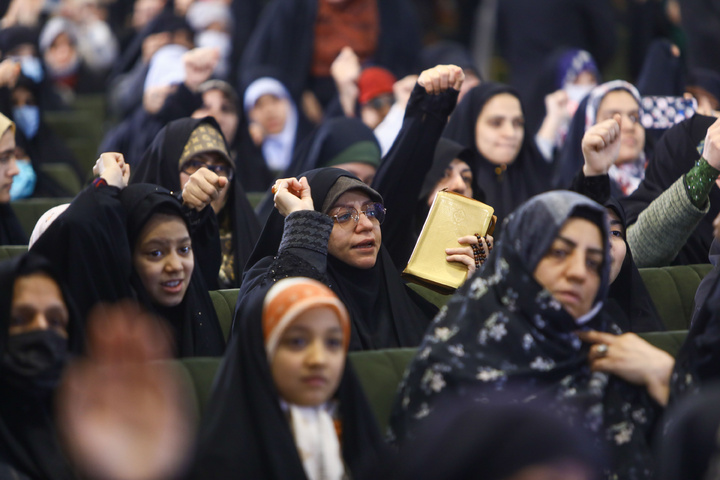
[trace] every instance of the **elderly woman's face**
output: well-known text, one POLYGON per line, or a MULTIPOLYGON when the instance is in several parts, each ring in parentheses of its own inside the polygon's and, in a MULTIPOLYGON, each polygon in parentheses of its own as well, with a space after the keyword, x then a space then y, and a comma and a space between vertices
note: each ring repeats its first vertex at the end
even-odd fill
POLYGON ((491 163, 499 165, 506 165, 512 163, 520 152, 524 136, 524 118, 520 102, 518 98, 508 93, 501 93, 490 98, 484 106, 476 122, 475 134, 476 146, 479 152, 491 163))
MULTIPOLYGON (((379 222, 375 219, 370 219, 364 214, 360 213, 358 223, 353 220, 341 225, 335 221, 328 243, 328 253, 338 259, 354 267, 364 269, 372 268, 375 264, 381 243, 381 232, 379 222)), ((354 207, 357 211, 361 212, 363 206, 372 202, 366 194, 351 190, 340 196, 335 204, 328 213, 331 216, 335 215, 342 209, 348 207, 354 207)))
POLYGON ((34 273, 29 275, 18 277, 14 284, 11 311, 11 320, 8 332, 10 336, 40 330, 54 330, 64 338, 68 337, 67 328, 69 320, 69 314, 59 286, 51 277, 44 273, 34 273))
POLYGON ((621 127, 621 143, 619 155, 616 163, 620 164, 630 162, 636 160, 640 155, 645 145, 645 131, 639 121, 640 116, 638 103, 630 93, 624 90, 616 90, 610 92, 604 96, 598 107, 596 118, 596 123, 612 118, 614 114, 619 114, 622 116, 621 127))
POLYGON ((538 264, 534 273, 535 280, 551 294, 573 318, 577 319, 589 312, 592 307, 600 285, 604 254, 603 249, 604 244, 599 227, 588 220, 581 218, 570 218, 564 224, 548 251, 538 264))

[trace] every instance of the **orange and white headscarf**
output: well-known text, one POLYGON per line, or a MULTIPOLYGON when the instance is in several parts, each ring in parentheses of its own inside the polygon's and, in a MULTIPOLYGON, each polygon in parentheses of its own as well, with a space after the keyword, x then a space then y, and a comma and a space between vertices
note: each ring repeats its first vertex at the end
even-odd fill
POLYGON ((343 345, 346 352, 348 348, 350 339, 350 323, 348 311, 342 302, 332 290, 325 285, 315 280, 304 277, 293 277, 280 280, 270 288, 265 297, 263 308, 263 335, 268 358, 271 362, 277 348, 279 340, 284 330, 302 313, 312 308, 323 307, 330 307, 336 314, 339 319, 343 333, 343 345))

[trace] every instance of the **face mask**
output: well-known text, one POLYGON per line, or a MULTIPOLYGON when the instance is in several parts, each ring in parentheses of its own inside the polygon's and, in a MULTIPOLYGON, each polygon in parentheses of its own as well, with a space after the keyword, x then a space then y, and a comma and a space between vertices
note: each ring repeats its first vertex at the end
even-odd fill
POLYGON ((592 85, 578 85, 570 84, 563 87, 568 96, 570 100, 576 103, 580 103, 585 97, 596 86, 592 85))
POLYGON ((32 56, 24 56, 19 59, 21 63, 21 70, 24 75, 34 81, 36 84, 41 82, 43 80, 44 76, 43 68, 39 58, 32 56))
POLYGON ((205 30, 196 35, 195 40, 197 48, 204 47, 218 48, 220 55, 220 59, 215 69, 214 73, 220 77, 224 77, 228 69, 227 60, 231 53, 232 43, 230 35, 226 33, 213 30, 205 30))
POLYGON ((13 182, 11 186, 10 193, 11 201, 29 197, 34 191, 37 179, 36 174, 29 160, 27 159, 17 159, 16 164, 20 172, 13 178, 13 182))
POLYGON ((52 393, 59 383, 67 357, 67 340, 54 330, 36 330, 29 332, 9 336, 4 354, 0 363, 0 376, 5 383, 27 394, 35 396, 43 396, 52 393))
POLYGON ((13 108, 13 117, 18 127, 28 139, 33 139, 39 129, 40 117, 39 107, 34 105, 26 105, 13 108))

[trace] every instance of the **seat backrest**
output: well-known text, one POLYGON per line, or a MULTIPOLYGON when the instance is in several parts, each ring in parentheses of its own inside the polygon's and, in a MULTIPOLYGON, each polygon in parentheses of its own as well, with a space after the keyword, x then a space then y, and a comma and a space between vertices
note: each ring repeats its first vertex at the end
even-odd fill
POLYGON ((212 300, 222 329, 226 339, 226 341, 229 337, 233 319, 235 306, 238 295, 239 289, 226 289, 222 290, 209 291, 212 300))
POLYGON ((71 196, 67 198, 31 198, 19 200, 10 203, 20 223, 28 238, 29 238, 39 218, 49 209, 58 205, 66 203, 70 203, 73 199, 71 196))
POLYGON ((702 279, 713 267, 709 264, 673 266, 655 268, 644 268, 640 269, 641 276, 659 313, 664 324, 668 330, 685 330, 689 328, 694 309, 694 299, 695 293, 702 279))
POLYGON ((0 247, 0 261, 2 261, 27 252, 28 248, 26 245, 4 245, 0 247))

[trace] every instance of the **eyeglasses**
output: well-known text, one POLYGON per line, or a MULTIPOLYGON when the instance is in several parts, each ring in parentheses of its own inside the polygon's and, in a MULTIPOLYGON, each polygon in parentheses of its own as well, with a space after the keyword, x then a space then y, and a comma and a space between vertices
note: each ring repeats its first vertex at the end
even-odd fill
POLYGON ((341 207, 336 215, 330 215, 341 227, 346 228, 355 227, 358 223, 360 218, 360 214, 364 214, 372 222, 376 222, 381 225, 385 219, 386 209, 381 203, 371 203, 362 206, 360 213, 355 207, 341 207), (349 221, 354 219, 354 224, 349 221))
POLYGON ((232 179, 234 172, 230 166, 224 164, 214 165, 210 165, 197 160, 189 160, 182 165, 181 172, 191 176, 201 168, 206 168, 219 176, 228 178, 228 181, 232 179))

